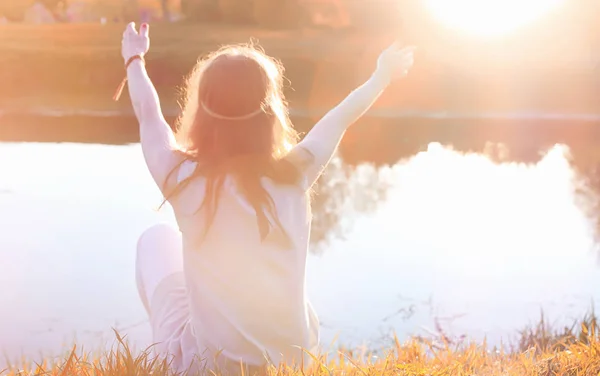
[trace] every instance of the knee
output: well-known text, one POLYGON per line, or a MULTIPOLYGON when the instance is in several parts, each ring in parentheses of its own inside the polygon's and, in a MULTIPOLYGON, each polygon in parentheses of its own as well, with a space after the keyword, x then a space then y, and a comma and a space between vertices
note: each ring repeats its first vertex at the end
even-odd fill
POLYGON ((168 250, 177 245, 181 242, 181 235, 178 229, 167 223, 160 223, 150 227, 143 232, 138 239, 137 246, 137 252, 138 258, 145 254, 154 254, 163 250, 168 250))

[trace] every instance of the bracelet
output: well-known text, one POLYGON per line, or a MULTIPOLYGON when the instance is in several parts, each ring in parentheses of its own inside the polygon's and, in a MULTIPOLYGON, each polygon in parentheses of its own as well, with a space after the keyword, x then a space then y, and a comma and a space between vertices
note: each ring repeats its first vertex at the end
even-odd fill
MULTIPOLYGON (((120 98, 125 86, 127 82, 127 75, 125 75, 125 77, 117 88, 115 93, 113 96, 113 100, 117 102, 120 98)), ((125 69, 126 71, 129 67, 134 61, 139 59, 144 64, 145 64, 145 60, 143 56, 144 55, 134 55, 128 59, 125 65, 125 69)))
POLYGON ((126 61, 125 67, 126 71, 127 69, 134 61, 138 59, 142 61, 142 63, 146 63, 145 62, 143 55, 135 55, 131 57, 126 61))

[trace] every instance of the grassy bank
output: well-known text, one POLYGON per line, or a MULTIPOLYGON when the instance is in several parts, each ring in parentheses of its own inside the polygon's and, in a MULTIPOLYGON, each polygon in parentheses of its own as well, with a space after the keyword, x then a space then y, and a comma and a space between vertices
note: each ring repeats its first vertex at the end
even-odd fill
MULTIPOLYGON (((377 103, 377 107, 435 112, 504 112, 596 113, 600 93, 596 65, 589 61, 589 50, 578 44, 565 46, 566 41, 543 43, 544 48, 532 48, 532 41, 499 46, 491 42, 457 41, 449 43, 441 36, 422 32, 400 37, 418 46, 415 65, 408 78, 389 88, 377 103)), ((200 56, 224 44, 246 42, 252 38, 259 41, 267 53, 283 61, 289 83, 284 91, 293 108, 327 109, 331 107, 370 75, 380 51, 398 35, 372 34, 361 32, 307 29, 282 31, 203 24, 157 24, 152 26, 152 47, 147 59, 147 69, 168 111, 176 112, 177 88, 200 56)), ((30 25, 9 24, 0 26, 0 110, 50 109, 116 111, 131 108, 126 98, 117 104, 110 100, 124 73, 119 47, 124 24, 82 24, 30 25)))
MULTIPOLYGON (((347 92, 372 69, 381 46, 385 45, 390 38, 342 34, 319 30, 270 31, 253 28, 236 28, 216 25, 158 24, 152 26, 152 43, 147 65, 150 75, 168 106, 175 106, 176 87, 190 70, 199 57, 225 44, 249 42, 251 38, 258 41, 265 51, 283 61, 286 68, 286 76, 293 84, 293 91, 288 87, 287 94, 290 100, 300 105, 312 100, 322 102, 334 87, 335 94, 347 92), (364 55, 368 55, 369 64, 360 64, 364 55)), ((110 101, 111 96, 124 74, 120 48, 121 37, 125 24, 66 24, 35 26, 36 25, 0 25, 0 108, 21 108, 25 106, 59 108, 79 108, 113 110, 121 108, 110 101)), ((324 102, 339 100, 339 95, 324 102)))
MULTIPOLYGON (((394 340, 386 350, 370 353, 342 350, 327 359, 323 356, 313 356, 314 364, 304 369, 295 369, 285 366, 268 368, 265 373, 269 375, 475 375, 565 375, 597 376, 600 372, 600 342, 596 316, 591 313, 572 326, 553 331, 543 317, 538 324, 519 332, 519 339, 512 350, 507 351, 467 342, 464 338, 453 340, 441 332, 434 338, 414 338, 404 343, 394 340)), ((125 341, 117 334, 117 345, 114 350, 100 356, 89 356, 74 348, 65 358, 53 364, 48 361, 36 363, 24 361, 20 366, 0 372, 2 376, 33 375, 170 375, 167 360, 153 358, 147 350, 136 356, 130 352, 125 341)))

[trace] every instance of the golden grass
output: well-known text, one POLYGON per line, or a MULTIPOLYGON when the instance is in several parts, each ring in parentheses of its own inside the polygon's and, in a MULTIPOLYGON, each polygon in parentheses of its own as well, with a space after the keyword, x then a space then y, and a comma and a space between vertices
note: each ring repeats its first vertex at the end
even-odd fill
MULTIPOLYGON (((520 333, 521 337, 516 350, 508 351, 489 349, 486 345, 452 341, 442 334, 436 339, 413 338, 402 344, 395 337, 395 342, 379 356, 351 351, 337 351, 335 356, 312 356, 313 364, 305 367, 271 366, 265 371, 266 375, 438 375, 582 375, 600 375, 600 343, 595 315, 590 315, 575 326, 558 331, 550 331, 543 319, 539 324, 520 333)), ((63 361, 53 364, 46 361, 39 363, 26 363, 0 373, 1 376, 42 375, 96 375, 100 376, 125 375, 174 375, 168 369, 168 362, 164 359, 156 359, 148 349, 139 355, 132 354, 124 340, 117 333, 118 347, 99 357, 92 357, 79 353, 75 347, 63 361)), ((210 372, 216 376, 221 373, 210 372)))

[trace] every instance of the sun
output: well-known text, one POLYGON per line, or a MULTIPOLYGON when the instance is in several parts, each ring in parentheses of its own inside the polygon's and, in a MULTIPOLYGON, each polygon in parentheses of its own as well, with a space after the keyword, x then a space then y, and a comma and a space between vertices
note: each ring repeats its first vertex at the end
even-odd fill
POLYGON ((496 36, 511 32, 537 19, 552 10, 566 0, 425 0, 425 4, 437 19, 448 26, 472 33, 483 36, 496 36))

